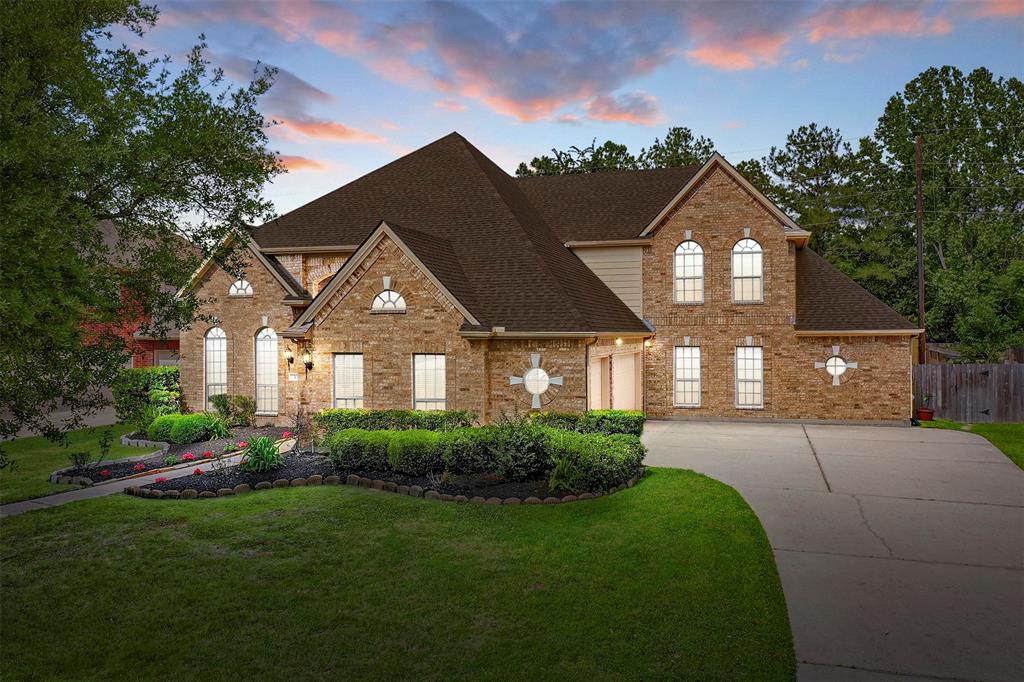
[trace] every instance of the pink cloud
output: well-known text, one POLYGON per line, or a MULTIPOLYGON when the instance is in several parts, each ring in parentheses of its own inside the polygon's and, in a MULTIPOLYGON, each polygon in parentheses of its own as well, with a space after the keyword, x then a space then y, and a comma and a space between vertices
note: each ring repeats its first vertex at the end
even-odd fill
POLYGON ((978 17, 1011 17, 1024 16, 1024 0, 980 0, 971 5, 972 15, 978 17))
POLYGON ((575 115, 571 114, 563 114, 558 116, 556 120, 560 123, 572 125, 579 125, 581 122, 579 117, 575 115))
POLYGON ((686 56, 697 63, 723 70, 747 70, 760 67, 777 65, 784 53, 784 48, 789 39, 786 35, 762 33, 750 35, 742 38, 716 40, 686 52, 686 56))
POLYGON ((383 129, 391 131, 395 131, 400 130, 399 126, 393 122, 386 120, 382 120, 378 123, 383 129))
POLYGON ((878 36, 907 36, 916 37, 947 34, 952 30, 952 23, 943 16, 926 16, 925 6, 890 5, 879 2, 868 2, 857 6, 835 5, 826 8, 814 15, 804 23, 808 40, 813 43, 829 39, 854 39, 878 36))
POLYGON ((745 126, 745 123, 741 121, 737 121, 727 121, 724 125, 725 128, 733 130, 741 128, 745 126))
POLYGON ((281 164, 289 171, 298 171, 307 170, 322 171, 328 168, 327 164, 306 157, 295 155, 281 155, 278 157, 281 164))
POLYGON ((433 106, 436 108, 451 112, 459 113, 467 110, 467 106, 459 101, 452 99, 446 99, 433 102, 433 106))
POLYGON ((790 68, 793 71, 800 71, 805 69, 809 66, 810 62, 807 58, 802 58, 796 60, 791 63, 790 68))
POLYGON ((634 92, 619 96, 603 95, 596 97, 585 105, 588 117, 594 120, 612 122, 622 122, 640 125, 651 125, 662 121, 659 104, 656 97, 639 92, 634 92))
POLYGON ((309 117, 295 117, 291 118, 275 117, 283 128, 300 133, 308 137, 336 141, 362 143, 382 143, 387 140, 379 135, 347 126, 339 122, 309 117))
POLYGON ((863 53, 857 52, 847 53, 845 54, 828 51, 824 56, 824 60, 829 62, 845 64, 851 63, 856 61, 863 57, 863 53))

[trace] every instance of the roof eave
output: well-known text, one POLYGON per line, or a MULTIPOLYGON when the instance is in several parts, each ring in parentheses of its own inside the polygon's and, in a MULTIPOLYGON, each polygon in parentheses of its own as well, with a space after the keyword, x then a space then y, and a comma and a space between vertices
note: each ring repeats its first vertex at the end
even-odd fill
POLYGON ((902 328, 904 329, 886 329, 828 330, 807 330, 795 329, 794 335, 800 337, 841 336, 916 336, 924 333, 924 329, 920 329, 902 328))

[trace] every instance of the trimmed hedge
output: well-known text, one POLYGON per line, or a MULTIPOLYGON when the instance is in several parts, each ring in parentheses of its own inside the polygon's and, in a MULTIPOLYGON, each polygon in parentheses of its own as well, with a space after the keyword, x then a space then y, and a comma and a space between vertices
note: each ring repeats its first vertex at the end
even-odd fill
POLYGON ((174 414, 157 417, 149 426, 147 433, 150 440, 181 444, 189 444, 209 440, 214 434, 217 427, 217 420, 215 416, 204 413, 196 413, 192 414, 174 414))
POLYGON ((379 431, 348 429, 337 432, 328 439, 331 459, 343 470, 354 471, 390 472, 417 477, 445 472, 456 474, 496 474, 509 481, 533 480, 548 476, 550 486, 575 493, 606 490, 639 474, 646 450, 637 436, 625 434, 596 434, 560 430, 528 423, 511 423, 494 426, 456 429, 441 433, 423 430, 379 431))
POLYGON ((591 410, 581 414, 573 413, 545 412, 533 413, 530 417, 531 421, 537 424, 554 428, 583 433, 627 434, 639 437, 642 433, 646 418, 644 413, 640 411, 610 410, 591 410))
POLYGON ((135 424, 142 419, 143 413, 150 404, 150 391, 154 389, 170 392, 180 395, 180 372, 178 367, 167 366, 124 369, 119 370, 111 386, 114 405, 119 422, 135 424))
POLYGON ((557 431, 550 435, 548 446, 553 465, 549 478, 549 486, 554 489, 563 489, 575 494, 608 489, 625 481, 639 473, 646 450, 637 437, 629 434, 585 434, 569 431, 557 431))
POLYGON ((477 415, 472 411, 443 410, 431 411, 397 410, 329 409, 325 409, 313 415, 314 425, 329 434, 347 429, 382 430, 409 430, 448 431, 458 428, 469 427, 476 421, 477 415))

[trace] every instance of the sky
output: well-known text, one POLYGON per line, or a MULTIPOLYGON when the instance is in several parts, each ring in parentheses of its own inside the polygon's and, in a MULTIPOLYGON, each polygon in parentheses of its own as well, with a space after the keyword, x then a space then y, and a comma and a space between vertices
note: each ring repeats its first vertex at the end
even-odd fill
POLYGON ((925 68, 950 64, 966 72, 983 65, 998 76, 1024 78, 1024 0, 916 0, 905 2, 736 1, 698 2, 333 2, 314 0, 155 0, 162 16, 145 38, 125 37, 127 43, 180 59, 203 33, 208 44, 206 56, 231 78, 244 83, 258 63, 279 69, 274 87, 259 103, 266 117, 281 122, 269 129, 270 144, 289 170, 265 189, 279 213, 285 213, 452 131, 458 131, 508 172, 540 153, 612 139, 636 151, 678 124, 710 138, 731 162, 762 156, 796 127, 812 122, 839 129, 851 140, 872 132, 886 101, 925 68))

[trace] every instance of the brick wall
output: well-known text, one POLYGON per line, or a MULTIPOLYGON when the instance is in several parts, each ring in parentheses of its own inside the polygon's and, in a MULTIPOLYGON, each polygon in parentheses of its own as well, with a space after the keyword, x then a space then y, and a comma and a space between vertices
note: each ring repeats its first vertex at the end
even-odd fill
POLYGON ((132 367, 138 368, 145 367, 150 367, 156 365, 156 352, 165 350, 178 352, 179 348, 179 341, 176 339, 167 339, 163 340, 151 339, 137 339, 133 341, 133 350, 132 367))
POLYGON ((657 334, 645 352, 645 406, 651 416, 757 418, 795 418, 889 420, 910 418, 910 354, 908 337, 848 337, 833 339, 796 337, 794 333, 795 307, 795 264, 793 244, 786 241, 781 224, 725 173, 716 169, 677 210, 668 215, 644 254, 644 312, 657 334), (764 303, 742 304, 732 303, 732 246, 746 233, 761 244, 764 255, 764 303), (704 249, 704 304, 674 303, 674 250, 688 236, 704 249), (736 408, 735 346, 748 344, 748 336, 752 345, 763 346, 764 406, 760 409, 736 408), (673 406, 674 346, 684 346, 688 336, 690 345, 701 347, 701 407, 683 408, 673 406), (823 369, 814 370, 814 361, 824 362, 831 353, 831 345, 840 345, 842 357, 860 363, 857 370, 850 370, 840 386, 833 387, 823 369))
MULTIPOLYGON (((180 360, 182 391, 188 407, 193 410, 204 410, 204 336, 212 326, 221 326, 227 337, 228 393, 255 396, 255 334, 266 325, 279 333, 294 320, 291 308, 280 303, 287 293, 279 282, 260 264, 254 262, 246 271, 246 278, 253 287, 253 297, 228 297, 228 291, 235 278, 217 267, 212 267, 198 285, 200 298, 208 298, 212 301, 201 308, 199 312, 217 317, 217 324, 199 321, 180 333, 180 360)), ((283 397, 287 386, 287 364, 283 359, 283 353, 289 342, 278 336, 279 362, 279 391, 283 397)))

